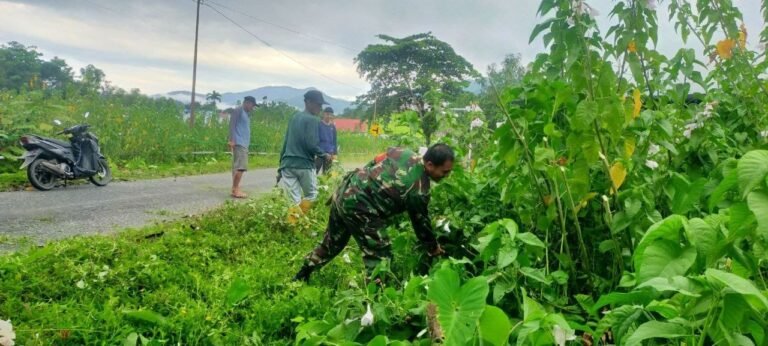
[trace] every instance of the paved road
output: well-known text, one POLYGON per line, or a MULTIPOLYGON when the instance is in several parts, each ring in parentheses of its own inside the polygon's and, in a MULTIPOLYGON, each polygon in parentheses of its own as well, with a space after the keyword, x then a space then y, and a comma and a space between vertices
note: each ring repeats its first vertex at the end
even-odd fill
MULTIPOLYGON (((37 243, 78 235, 107 233, 124 228, 145 226, 154 222, 177 218, 190 214, 198 214, 221 205, 230 199, 231 177, 229 173, 125 182, 114 182, 105 187, 83 184, 44 192, 34 191, 0 192, 0 240, 5 236, 12 238, 25 237, 37 243)), ((244 175, 242 189, 252 196, 274 188, 276 169, 270 168, 249 171, 244 175)))

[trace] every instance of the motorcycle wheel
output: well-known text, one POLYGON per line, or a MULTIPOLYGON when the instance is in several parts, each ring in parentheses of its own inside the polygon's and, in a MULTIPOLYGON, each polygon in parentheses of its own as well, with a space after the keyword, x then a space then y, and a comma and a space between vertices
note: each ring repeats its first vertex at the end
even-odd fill
POLYGON ((42 165, 42 162, 47 161, 41 158, 37 158, 29 166, 27 170, 27 176, 32 186, 39 190, 44 191, 49 190, 53 188, 57 185, 59 179, 51 172, 42 165))
POLYGON ((99 165, 96 175, 89 177, 89 179, 94 185, 101 186, 106 186, 110 181, 111 183, 112 177, 111 170, 108 163, 106 159, 99 159, 98 163, 99 165))

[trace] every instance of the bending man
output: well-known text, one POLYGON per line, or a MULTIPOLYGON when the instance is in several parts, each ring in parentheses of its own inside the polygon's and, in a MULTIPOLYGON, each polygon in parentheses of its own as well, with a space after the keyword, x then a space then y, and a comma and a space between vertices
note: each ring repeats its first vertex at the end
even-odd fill
POLYGON ((390 148, 386 153, 379 155, 364 167, 349 173, 344 179, 332 198, 329 221, 323 240, 305 259, 304 265, 293 279, 307 281, 311 273, 326 264, 343 250, 352 236, 363 252, 363 260, 369 275, 382 258, 391 258, 390 240, 382 232, 391 217, 404 212, 409 214, 416 235, 431 257, 444 253, 436 240, 428 213, 428 206, 430 198, 430 181, 438 182, 450 173, 453 167, 454 153, 450 147, 444 144, 436 144, 427 150, 423 158, 412 151, 399 148, 390 148))

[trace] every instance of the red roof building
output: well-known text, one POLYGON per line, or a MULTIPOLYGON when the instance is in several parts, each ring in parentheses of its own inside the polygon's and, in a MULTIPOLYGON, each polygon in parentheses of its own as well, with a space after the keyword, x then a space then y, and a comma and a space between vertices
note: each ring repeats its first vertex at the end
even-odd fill
POLYGON ((339 118, 334 118, 333 121, 336 127, 337 131, 360 132, 367 132, 367 125, 359 119, 339 118))

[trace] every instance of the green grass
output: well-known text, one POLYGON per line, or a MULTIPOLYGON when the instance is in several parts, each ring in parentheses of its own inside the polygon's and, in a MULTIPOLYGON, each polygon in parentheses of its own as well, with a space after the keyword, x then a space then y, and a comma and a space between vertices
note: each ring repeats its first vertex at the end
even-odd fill
POLYGON ((271 195, 267 198, 238 204, 230 203, 218 210, 203 216, 108 236, 81 237, 59 241, 0 257, 0 319, 12 320, 20 345, 81 345, 88 344, 111 345, 121 344, 133 333, 169 344, 198 345, 292 344, 297 323, 290 320, 300 316, 304 319, 321 318, 331 304, 338 288, 346 288, 351 280, 359 280, 362 265, 359 260, 349 265, 337 259, 313 278, 312 286, 288 282, 291 276, 299 267, 303 257, 321 237, 328 210, 319 204, 295 227, 284 223, 287 206, 281 196, 271 195))

